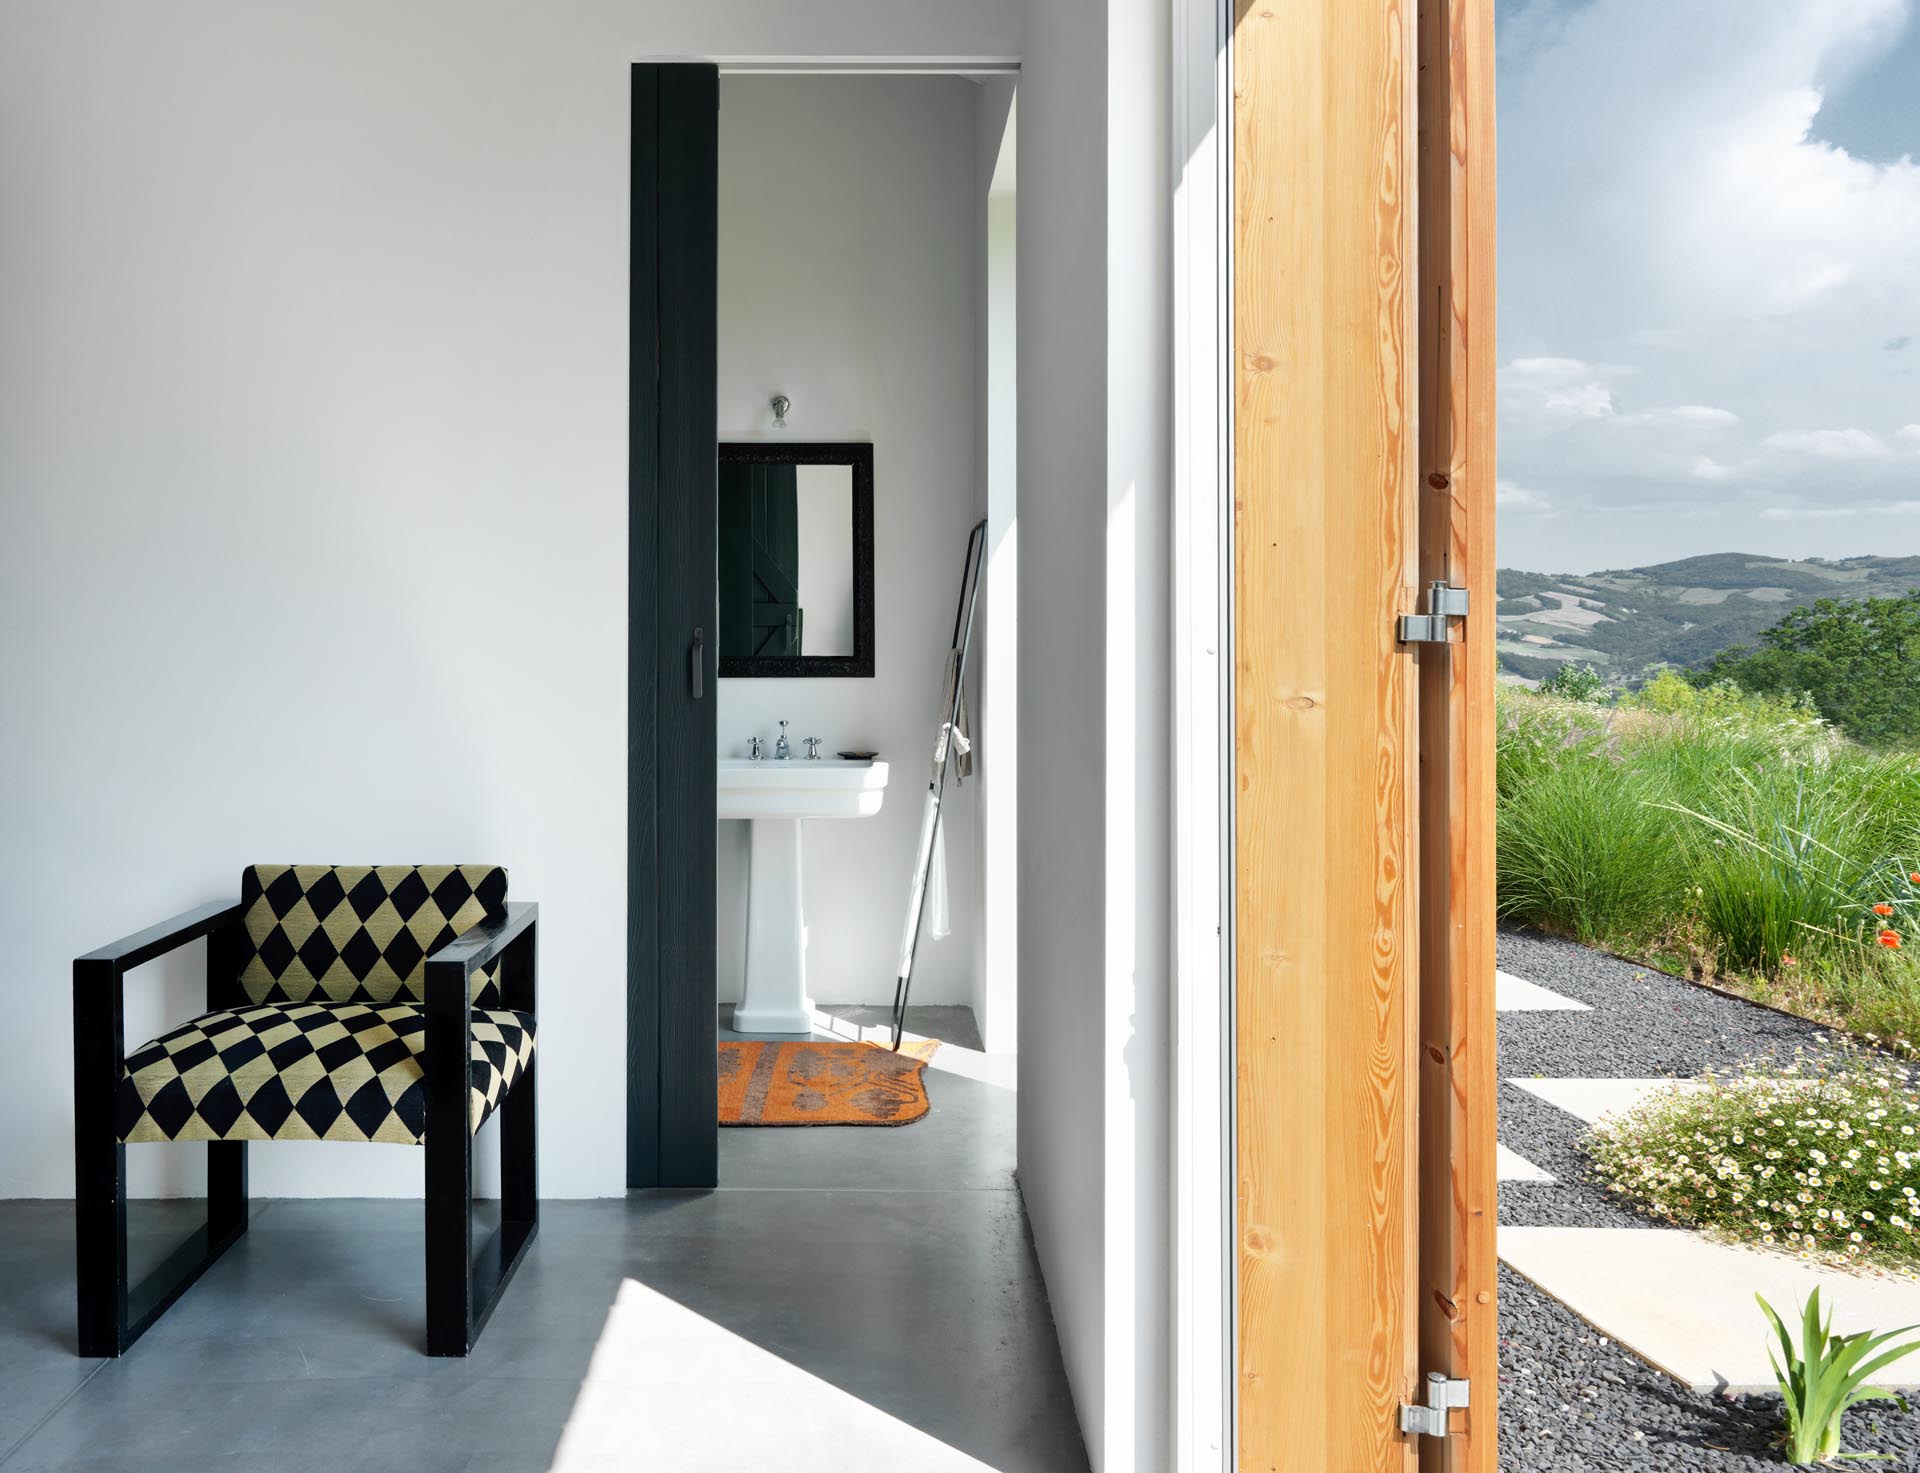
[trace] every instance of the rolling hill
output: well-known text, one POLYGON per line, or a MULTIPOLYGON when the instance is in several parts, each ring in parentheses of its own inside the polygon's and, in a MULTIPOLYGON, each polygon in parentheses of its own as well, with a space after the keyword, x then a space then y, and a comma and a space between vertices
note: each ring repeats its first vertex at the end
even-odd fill
POLYGON ((1863 557, 1794 561, 1727 553, 1583 575, 1548 574, 1506 569, 1498 571, 1498 654, 1503 676, 1538 680, 1566 662, 1591 664, 1615 684, 1637 683, 1658 665, 1699 666, 1724 648, 1751 643, 1790 609, 1819 599, 1885 597, 1920 589, 1920 557, 1863 557))

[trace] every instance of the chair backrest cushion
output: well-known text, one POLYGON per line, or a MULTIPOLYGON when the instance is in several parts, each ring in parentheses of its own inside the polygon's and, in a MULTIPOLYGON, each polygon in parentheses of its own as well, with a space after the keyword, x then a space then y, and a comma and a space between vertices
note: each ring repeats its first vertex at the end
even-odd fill
MULTIPOLYGON (((242 877, 243 922, 249 942, 240 977, 241 987, 251 1002, 424 1002, 426 956, 477 924, 504 915, 508 877, 502 867, 480 864, 359 866, 267 864, 248 867, 242 877)), ((495 967, 474 973, 472 993, 476 1006, 500 1006, 495 967)))

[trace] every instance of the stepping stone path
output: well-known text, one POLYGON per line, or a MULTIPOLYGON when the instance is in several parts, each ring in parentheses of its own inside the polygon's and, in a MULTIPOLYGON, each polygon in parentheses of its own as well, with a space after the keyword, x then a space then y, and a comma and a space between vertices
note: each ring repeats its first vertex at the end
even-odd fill
POLYGON ((1595 1124, 1604 1116, 1629 1111, 1649 1095, 1665 1090, 1691 1094, 1705 1087, 1703 1081, 1665 1078, 1515 1078, 1509 1083, 1552 1104, 1588 1124, 1595 1124))
MULTIPOLYGON (((1711 1241, 1696 1233, 1677 1229, 1507 1227, 1498 1235, 1502 1259, 1591 1324, 1691 1389, 1775 1393, 1776 1385, 1768 1360, 1769 1341, 1753 1295, 1762 1293, 1791 1323, 1793 1310, 1817 1286, 1836 1333, 1890 1329, 1920 1322, 1920 1284, 1816 1267, 1786 1255, 1711 1241)), ((1889 1369, 1889 1379, 1875 1381, 1892 1389, 1920 1386, 1920 1354, 1889 1369)))
POLYGON ((1590 1005, 1562 995, 1507 972, 1496 970, 1496 1012, 1557 1011, 1591 1011, 1590 1005))
MULTIPOLYGON (((1837 1330, 1890 1330, 1920 1322, 1920 1283, 1815 1266, 1782 1253, 1735 1246, 1638 1216, 1605 1193, 1589 1175, 1581 1140, 1590 1126, 1665 1089, 1698 1090, 1703 1072, 1733 1075, 1749 1060, 1823 1048, 1819 1028, 1575 945, 1530 935, 1502 934, 1496 991, 1502 1074, 1500 1141, 1502 1300, 1502 1468, 1510 1473, 1645 1467, 1740 1470, 1782 1466, 1770 1442, 1779 1424, 1777 1388, 1767 1356, 1770 1334, 1753 1296, 1763 1293, 1789 1320, 1817 1284, 1837 1330)), ((1879 1403, 1846 1422, 1845 1447, 1890 1455, 1876 1466, 1920 1472, 1920 1418, 1879 1403)), ((1890 1389, 1920 1388, 1920 1354, 1890 1369, 1890 1389)))
POLYGON ((1551 1182, 1555 1179, 1548 1173, 1503 1144, 1496 1144, 1496 1174, 1499 1181, 1551 1182))

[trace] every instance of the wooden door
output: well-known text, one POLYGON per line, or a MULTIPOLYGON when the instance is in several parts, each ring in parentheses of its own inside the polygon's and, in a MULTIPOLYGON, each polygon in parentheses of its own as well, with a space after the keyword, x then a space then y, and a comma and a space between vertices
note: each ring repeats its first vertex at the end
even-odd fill
POLYGON ((1472 1401, 1445 1441, 1424 1446, 1424 1467, 1458 1473, 1495 1473, 1498 1382, 1496 1144, 1498 1075, 1495 1043, 1494 794, 1495 760, 1495 123, 1493 17, 1490 0, 1421 0, 1419 12, 1419 116, 1421 267, 1420 578, 1469 588, 1473 600, 1459 641, 1420 652, 1421 794, 1421 1075, 1420 1337, 1422 1370, 1468 1380, 1472 1401))
POLYGON ((1233 29, 1234 794, 1238 1465, 1241 1469, 1491 1473, 1495 1465, 1491 764, 1492 637, 1492 233, 1490 0, 1242 0, 1233 29), (1447 645, 1402 644, 1397 616, 1425 608, 1421 587, 1435 578, 1470 588, 1473 614, 1447 645), (1441 1439, 1402 1434, 1399 1407, 1421 1401, 1427 1371, 1469 1379, 1472 1401, 1441 1439))

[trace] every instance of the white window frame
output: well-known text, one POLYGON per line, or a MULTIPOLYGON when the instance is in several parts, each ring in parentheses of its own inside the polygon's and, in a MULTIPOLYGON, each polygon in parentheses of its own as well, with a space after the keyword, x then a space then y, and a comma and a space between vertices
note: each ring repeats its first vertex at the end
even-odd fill
POLYGON ((1237 1466, 1235 1398, 1234 1120, 1231 692, 1231 179, 1230 19, 1224 0, 1172 0, 1173 358, 1173 790, 1174 894, 1172 1294, 1174 1467, 1181 1473, 1228 1473, 1237 1466))

